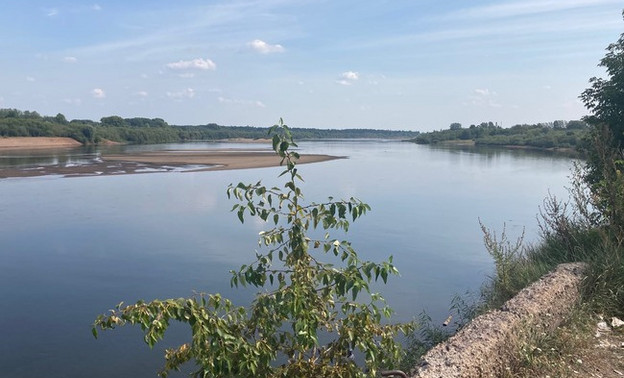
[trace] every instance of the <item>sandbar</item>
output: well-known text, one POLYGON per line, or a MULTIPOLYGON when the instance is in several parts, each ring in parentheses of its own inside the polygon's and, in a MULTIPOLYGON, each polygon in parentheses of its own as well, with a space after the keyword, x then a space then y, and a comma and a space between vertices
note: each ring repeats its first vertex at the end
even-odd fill
MULTIPOLYGON (((243 169, 279 166, 282 159, 272 151, 248 150, 243 150, 226 149, 228 150, 196 151, 198 150, 184 151, 165 151, 149 152, 127 155, 102 155, 102 161, 116 161, 146 163, 156 165, 204 165, 208 166, 204 168, 193 169, 193 171, 243 169)), ((339 158, 335 156, 314 154, 305 154, 300 157, 297 163, 302 164, 326 161, 339 158)))
MULTIPOLYGON (((47 165, 28 167, 0 169, 0 178, 19 177, 30 177, 52 175, 60 175, 66 177, 114 175, 162 172, 191 172, 225 170, 246 169, 279 166, 282 159, 272 151, 259 150, 220 149, 214 150, 158 151, 111 155, 103 155, 98 159, 85 164, 73 165, 47 165)), ((315 154, 302 154, 297 164, 303 164, 327 161, 345 157, 315 154)))

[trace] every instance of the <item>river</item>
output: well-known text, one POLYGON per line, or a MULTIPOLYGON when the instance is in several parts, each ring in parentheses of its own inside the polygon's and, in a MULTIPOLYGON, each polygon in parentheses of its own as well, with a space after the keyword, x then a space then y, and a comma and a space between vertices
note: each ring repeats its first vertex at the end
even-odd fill
MULTIPOLYGON (((188 339, 188 329, 174 325, 163 341, 152 350, 145 345, 139 328, 128 326, 93 338, 90 329, 94 318, 121 302, 190 296, 195 292, 219 292, 243 305, 251 298, 250 290, 231 290, 228 271, 253 260, 258 234, 266 226, 253 220, 240 225, 224 192, 229 183, 262 181, 269 185, 279 184, 279 167, 215 172, 177 172, 67 178, 52 176, 0 179, 0 368, 2 377, 105 377, 116 376, 153 377, 163 363, 162 349, 188 339)), ((328 197, 357 197, 368 203, 373 210, 351 226, 348 237, 363 259, 381 261, 391 254, 402 276, 391 277, 387 285, 377 286, 395 310, 394 321, 408 321, 425 309, 436 322, 447 317, 452 296, 477 290, 493 269, 493 262, 483 247, 479 222, 500 231, 505 224, 510 236, 519 236, 525 228, 527 244, 538 239, 537 215, 538 207, 549 193, 565 198, 572 159, 538 152, 489 149, 447 149, 390 141, 317 141, 300 143, 301 152, 348 156, 344 159, 300 166, 305 182, 303 189, 307 201, 322 201, 328 197)), ((0 167, 32 165, 36 161, 67 164, 92 159, 99 151, 70 150, 51 157, 40 151, 37 156, 0 157, 0 167)), ((228 144, 198 144, 124 147, 128 149, 233 147, 228 144)))

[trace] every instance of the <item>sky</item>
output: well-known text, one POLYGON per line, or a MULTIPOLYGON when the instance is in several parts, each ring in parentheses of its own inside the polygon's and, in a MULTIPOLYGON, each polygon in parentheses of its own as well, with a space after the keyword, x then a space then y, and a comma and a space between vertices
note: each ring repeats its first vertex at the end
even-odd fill
POLYGON ((604 76, 604 70, 597 66, 609 43, 615 42, 624 29, 622 0, 510 0, 506 1, 458 0, 226 0, 220 1, 109 0, 87 1, 65 0, 0 0, 0 108, 15 108, 47 115, 64 114, 67 119, 99 119, 106 116, 161 118, 174 125, 204 124, 270 126, 282 117, 289 126, 325 128, 372 128, 427 131, 449 128, 450 123, 459 122, 466 126, 490 120, 507 127, 517 124, 579 119, 588 113, 578 98, 592 76, 604 76))

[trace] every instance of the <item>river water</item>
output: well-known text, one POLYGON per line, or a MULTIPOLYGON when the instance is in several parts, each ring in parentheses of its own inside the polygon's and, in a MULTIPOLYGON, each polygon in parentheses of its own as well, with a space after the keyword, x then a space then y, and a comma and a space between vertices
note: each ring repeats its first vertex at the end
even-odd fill
MULTIPOLYGON (((139 299, 190 297, 195 292, 219 292, 241 304, 246 304, 253 291, 230 289, 228 271, 253 260, 258 234, 266 226, 253 220, 240 225, 224 192, 229 183, 262 181, 269 185, 278 184, 279 167, 243 170, 206 172, 177 172, 70 178, 54 176, 0 179, 0 369, 2 377, 104 377, 117 376, 152 377, 163 364, 162 350, 186 341, 189 330, 175 324, 162 342, 151 351, 143 342, 140 329, 131 326, 102 334, 96 341, 89 332, 94 318, 122 301, 132 303, 139 299)), ((494 266, 483 246, 479 222, 500 231, 505 224, 508 234, 518 236, 526 229, 526 242, 536 241, 538 206, 549 193, 565 198, 572 159, 536 152, 487 149, 447 149, 390 141, 324 141, 300 143, 301 152, 324 153, 348 158, 300 166, 307 201, 323 201, 327 196, 342 197, 356 196, 371 205, 373 211, 353 224, 347 237, 363 259, 381 261, 391 254, 402 276, 391 277, 387 285, 377 287, 396 311, 394 321, 408 321, 425 309, 436 322, 446 318, 453 295, 477 291, 494 266)), ((0 167, 40 164, 79 164, 97 156, 98 150, 73 150, 35 155, 0 156, 0 167)), ((199 144, 123 147, 127 149, 233 147, 229 144, 199 144)))

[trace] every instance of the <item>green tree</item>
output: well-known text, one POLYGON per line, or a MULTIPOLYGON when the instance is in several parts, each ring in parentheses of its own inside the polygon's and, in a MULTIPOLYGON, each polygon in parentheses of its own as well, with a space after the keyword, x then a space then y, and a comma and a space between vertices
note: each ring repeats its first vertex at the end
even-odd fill
POLYGON ((299 155, 290 149, 294 144, 289 128, 281 122, 269 131, 273 136, 273 148, 285 166, 281 175, 287 178, 283 189, 265 187, 261 183, 230 185, 226 193, 238 201, 232 208, 242 223, 250 215, 275 226, 261 233, 259 243, 264 253, 256 253, 256 260, 233 274, 231 284, 236 287, 249 285, 263 289, 256 296, 249 308, 236 307, 218 294, 200 295, 192 298, 157 300, 126 306, 120 305, 109 314, 99 316, 94 324, 93 333, 97 338, 97 329, 109 329, 129 323, 140 325, 145 333, 145 342, 151 346, 161 339, 171 320, 188 323, 192 331, 192 341, 167 351, 163 376, 192 359, 199 366, 194 376, 211 377, 238 376, 281 377, 349 377, 366 376, 364 369, 373 376, 383 367, 398 363, 402 349, 395 339, 398 332, 410 333, 413 328, 412 324, 387 324, 382 321, 393 313, 379 294, 372 291, 369 284, 380 279, 385 283, 389 275, 399 273, 390 260, 380 263, 361 260, 348 241, 331 238, 327 230, 347 231, 350 224, 369 210, 369 206, 357 199, 337 200, 330 198, 324 203, 305 203, 299 184, 302 180, 296 165, 299 155), (350 356, 352 351, 359 351, 365 360, 365 367, 358 366, 350 356), (322 255, 334 255, 336 265, 321 261, 322 255), (317 228, 326 230, 324 236, 314 239, 312 235, 317 228))
POLYGON ((100 119, 101 124, 105 126, 122 127, 126 126, 124 119, 118 116, 110 116, 108 117, 104 117, 100 119))
POLYGON ((579 120, 572 120, 568 122, 566 126, 566 129, 571 130, 582 130, 587 129, 588 126, 586 122, 579 120))
POLYGON ((562 120, 557 120, 553 121, 553 128, 556 129, 562 129, 566 128, 566 121, 562 120))
POLYGON ((54 118, 55 122, 56 122, 60 124, 67 124, 68 122, 66 118, 62 113, 58 113, 54 118))
POLYGON ((609 128, 613 135, 613 145, 620 148, 624 142, 624 32, 617 41, 609 45, 605 57, 601 59, 599 66, 605 68, 608 78, 604 79, 602 78, 592 77, 590 80, 591 87, 586 89, 582 94, 581 98, 585 105, 593 114, 585 119, 592 125, 604 125, 609 128))
POLYGON ((624 32, 616 42, 609 45, 605 56, 598 65, 606 69, 607 78, 598 78, 594 77, 590 79, 591 86, 584 91, 580 96, 586 107, 593 113, 584 119, 591 127, 591 133, 590 142, 586 146, 588 154, 584 179, 592 192, 594 206, 601 212, 605 222, 618 229, 616 233, 621 242, 624 242, 624 177, 622 173, 624 169, 624 32))

